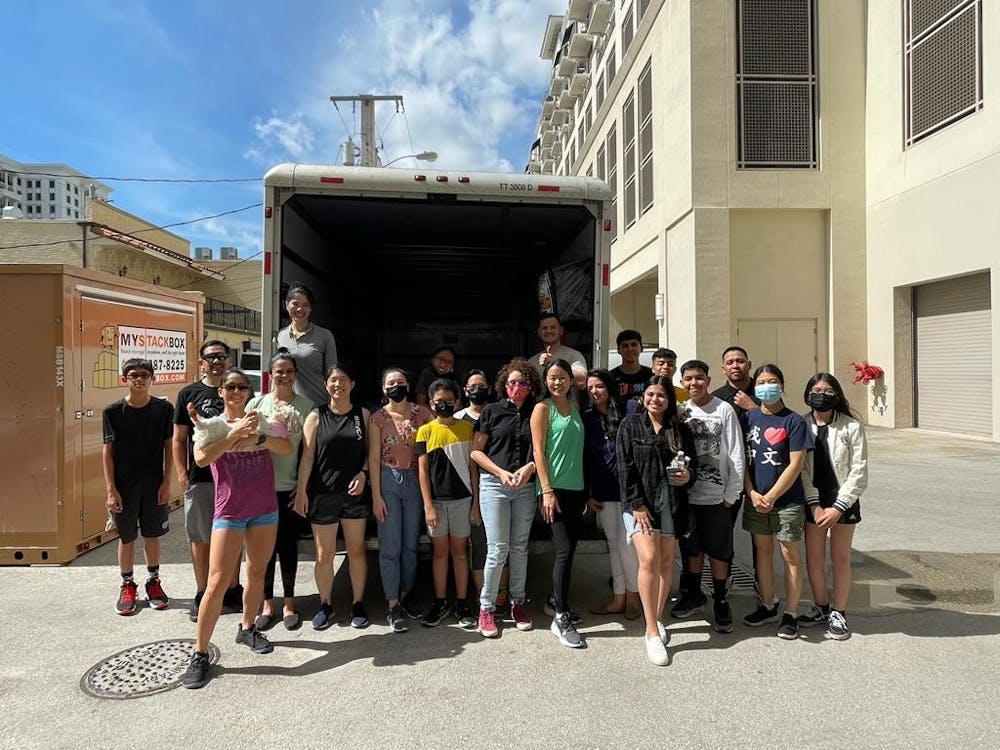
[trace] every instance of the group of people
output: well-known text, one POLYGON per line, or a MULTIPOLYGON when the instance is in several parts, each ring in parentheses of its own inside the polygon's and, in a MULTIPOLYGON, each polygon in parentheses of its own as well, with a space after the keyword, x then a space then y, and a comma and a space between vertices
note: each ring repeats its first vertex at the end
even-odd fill
POLYGON ((363 600, 368 571, 364 532, 370 515, 377 519, 380 574, 390 630, 404 633, 414 619, 431 628, 449 617, 491 639, 505 619, 520 631, 534 627, 526 596, 529 536, 537 512, 551 531, 553 552, 551 591, 544 606, 553 636, 565 647, 581 647, 580 616, 569 604, 573 559, 586 513, 595 512, 608 542, 612 592, 590 611, 645 620, 644 652, 655 665, 669 664, 664 613, 670 598, 675 553, 680 552, 683 571, 671 617, 682 619, 704 611, 708 600, 701 583, 705 555, 710 561, 714 629, 731 633, 734 619, 729 602, 734 528, 740 517, 753 542, 758 606, 742 620, 748 627, 778 622, 777 636, 794 640, 800 628, 824 623, 829 639, 849 638, 846 611, 851 579, 850 548, 867 474, 865 433, 834 375, 819 372, 804 387, 809 413, 800 416, 784 405, 785 378, 774 363, 752 370, 748 353, 737 345, 722 353, 726 384, 712 392, 709 364, 694 358, 680 365, 669 348, 655 351, 651 368, 640 364, 641 335, 623 330, 616 339, 622 363, 613 370, 588 369, 584 355, 564 345, 559 317, 544 314, 537 329, 544 350, 530 358, 514 357, 491 379, 475 368, 458 378, 453 348, 436 350, 415 391, 406 370, 391 366, 381 374, 382 406, 371 410, 351 400, 357 373, 337 356, 333 334, 310 321, 313 293, 295 284, 285 299, 291 323, 278 333, 269 367, 271 392, 256 397, 244 372, 228 366, 226 344, 208 340, 198 349, 202 378, 180 391, 175 408, 148 393, 155 374, 148 360, 128 360, 121 369, 130 392, 104 411, 107 505, 118 528, 121 585, 116 611, 126 616, 136 611, 135 542, 141 529, 147 566, 146 597, 153 609, 169 606, 159 578, 159 538, 168 528, 166 505, 171 470, 185 488, 185 521, 197 587, 189 615, 196 624, 196 645, 181 684, 196 689, 207 681, 209 640, 223 608, 243 612, 235 640, 262 654, 273 650, 265 632, 279 623, 291 631, 303 624, 294 599, 302 518, 309 521, 316 548, 314 571, 320 605, 311 626, 320 631, 334 624, 333 561, 339 528, 343 529, 352 596, 349 625, 362 629, 370 624, 363 600), (431 540, 434 599, 425 612, 414 596, 418 540, 424 529, 431 540), (803 578, 799 547, 803 536, 814 603, 806 614, 797 613, 803 578), (785 566, 784 607, 775 595, 774 540, 785 566), (834 567, 831 599, 824 568, 828 538, 834 567), (275 599, 274 576, 280 564, 282 600, 275 599), (239 581, 245 551, 245 588, 239 581))

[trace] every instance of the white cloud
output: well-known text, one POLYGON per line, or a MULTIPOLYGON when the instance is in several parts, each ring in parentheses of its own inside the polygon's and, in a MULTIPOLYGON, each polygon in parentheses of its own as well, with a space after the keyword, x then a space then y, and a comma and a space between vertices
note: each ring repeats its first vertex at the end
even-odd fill
MULTIPOLYGON (((376 107, 382 161, 425 149, 439 152, 439 167, 505 171, 520 168, 526 158, 549 72, 549 63, 538 58, 547 15, 564 11, 567 0, 465 0, 462 17, 440 0, 384 0, 360 16, 351 34, 344 33, 341 17, 330 18, 331 37, 340 40, 333 58, 317 60, 308 77, 297 71, 294 79, 305 82, 291 117, 279 112, 253 123, 256 141, 247 151, 247 158, 275 163, 282 160, 333 162, 348 132, 329 100, 330 94, 369 93, 403 95, 406 113, 396 114, 391 103, 376 107), (456 20, 467 15, 467 24, 456 20)), ((349 105, 339 105, 350 131, 355 129, 356 117, 349 105)))

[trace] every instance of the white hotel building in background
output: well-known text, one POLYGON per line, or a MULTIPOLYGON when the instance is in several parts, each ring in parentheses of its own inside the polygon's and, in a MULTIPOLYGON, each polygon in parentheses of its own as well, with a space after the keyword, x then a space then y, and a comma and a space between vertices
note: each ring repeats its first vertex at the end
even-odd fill
POLYGON ((0 153, 0 209, 10 207, 19 211, 22 219, 85 219, 85 197, 92 195, 106 202, 113 189, 64 164, 34 163, 21 163, 0 153))
POLYGON ((718 383, 722 349, 733 342, 746 347, 757 364, 772 360, 784 368, 789 403, 799 409, 805 379, 818 370, 830 370, 845 384, 854 406, 873 424, 950 431, 1000 440, 1000 355, 1000 172, 1000 3, 960 0, 570 0, 564 15, 550 17, 540 54, 554 65, 527 164, 530 172, 591 175, 608 181, 617 196, 611 273, 612 329, 637 328, 649 344, 668 344, 683 359, 696 356, 709 362, 718 383), (852 363, 864 360, 885 368, 885 378, 873 386, 852 386, 852 363), (951 396, 957 375, 968 398, 951 396))

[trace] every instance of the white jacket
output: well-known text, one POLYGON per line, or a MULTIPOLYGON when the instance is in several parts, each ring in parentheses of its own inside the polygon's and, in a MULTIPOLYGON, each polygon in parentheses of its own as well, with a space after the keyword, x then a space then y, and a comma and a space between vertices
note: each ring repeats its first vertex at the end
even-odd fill
MULTIPOLYGON (((827 425, 826 444, 827 450, 839 487, 837 498, 833 506, 844 513, 856 503, 867 486, 867 442, 863 425, 859 420, 839 412, 833 412, 833 420, 827 425)), ((815 439, 819 428, 808 413, 805 417, 815 439)), ((807 505, 818 505, 818 498, 807 498, 807 505)))

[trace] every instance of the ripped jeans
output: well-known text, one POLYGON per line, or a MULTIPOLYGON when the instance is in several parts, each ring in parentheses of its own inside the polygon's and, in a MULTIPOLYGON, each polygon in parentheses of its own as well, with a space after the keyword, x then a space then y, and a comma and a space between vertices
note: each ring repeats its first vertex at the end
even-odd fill
POLYGON ((487 539, 487 553, 484 571, 484 583, 480 598, 480 609, 493 610, 504 563, 509 561, 510 598, 512 602, 524 602, 526 595, 528 541, 536 506, 535 485, 531 482, 519 489, 505 488, 497 477, 484 472, 480 476, 480 510, 487 539))

